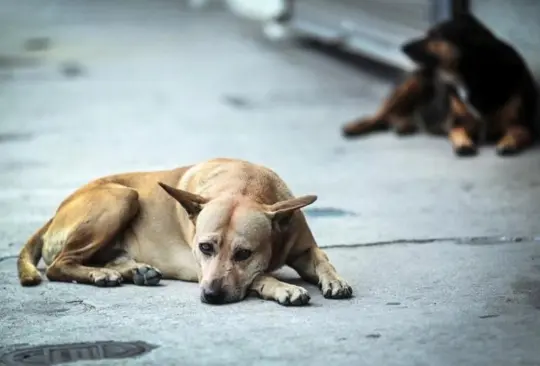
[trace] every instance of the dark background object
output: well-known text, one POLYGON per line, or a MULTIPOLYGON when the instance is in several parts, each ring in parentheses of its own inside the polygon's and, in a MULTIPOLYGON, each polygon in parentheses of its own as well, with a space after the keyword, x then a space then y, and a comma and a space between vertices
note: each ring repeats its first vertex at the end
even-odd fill
MULTIPOLYGON (((289 0, 289 16, 283 18, 282 22, 297 38, 314 40, 331 46, 343 52, 350 53, 396 69, 399 75, 414 68, 414 64, 401 52, 401 45, 407 40, 421 35, 434 24, 450 18, 457 13, 470 12, 476 16, 504 40, 512 44, 524 57, 537 81, 540 81, 540 41, 536 35, 540 34, 540 1, 528 0, 513 2, 501 0, 319 0, 289 0)), ((443 115, 446 108, 441 98, 422 114, 426 116, 443 115)), ((395 73, 388 73, 387 78, 398 84, 401 78, 395 78, 395 73)), ((536 124, 540 127, 540 115, 536 124)))
POLYGON ((540 80, 540 41, 536 35, 540 34, 540 1, 532 0, 522 0, 518 2, 511 2, 503 0, 323 0, 289 0, 290 15, 281 19, 296 37, 314 39, 335 46, 348 52, 355 53, 402 70, 409 70, 414 66, 400 51, 401 44, 406 40, 420 35, 433 24, 444 20, 459 12, 471 12, 488 25, 498 35, 516 46, 526 59, 536 77, 540 80))
POLYGON ((287 23, 290 30, 296 35, 300 37, 314 38, 320 41, 332 44, 337 47, 353 53, 357 53, 397 68, 407 70, 413 67, 412 63, 400 52, 400 45, 408 39, 419 36, 428 28, 437 22, 449 18, 453 12, 454 7, 463 7, 462 1, 457 2, 449 0, 334 0, 295 0, 292 7, 293 15, 287 23))

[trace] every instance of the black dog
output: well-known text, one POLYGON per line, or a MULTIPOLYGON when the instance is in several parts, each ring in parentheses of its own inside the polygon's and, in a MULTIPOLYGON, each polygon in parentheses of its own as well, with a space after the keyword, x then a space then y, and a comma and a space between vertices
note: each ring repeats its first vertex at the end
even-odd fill
POLYGON ((448 135, 457 155, 473 155, 476 151, 476 145, 482 137, 497 144, 497 152, 501 155, 516 154, 533 143, 535 135, 533 126, 537 111, 538 93, 532 75, 523 59, 513 47, 496 36, 473 15, 464 14, 432 27, 423 38, 412 40, 402 46, 402 51, 420 67, 397 87, 374 116, 349 123, 343 127, 343 134, 348 137, 357 136, 373 131, 393 127, 399 135, 415 132, 417 127, 413 119, 414 114, 434 98, 438 86, 443 84, 449 109, 448 118, 437 128, 428 128, 448 135), (466 93, 466 98, 459 94, 460 89, 466 93))

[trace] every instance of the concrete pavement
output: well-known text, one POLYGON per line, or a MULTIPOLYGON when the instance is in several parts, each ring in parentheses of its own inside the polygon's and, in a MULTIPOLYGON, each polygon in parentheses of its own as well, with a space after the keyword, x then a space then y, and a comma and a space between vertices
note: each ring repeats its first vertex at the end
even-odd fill
MULTIPOLYGON (((252 27, 216 10, 194 14, 175 1, 75 1, 1 0, 0 5, 0 114, 0 294, 0 354, 24 343, 31 345, 108 340, 145 340, 159 347, 137 359, 87 363, 109 365, 132 364, 282 364, 481 365, 539 365, 540 250, 537 236, 540 232, 540 163, 538 149, 514 159, 499 159, 491 148, 482 149, 478 158, 457 160, 444 140, 418 136, 401 140, 388 133, 352 142, 341 139, 338 126, 359 114, 372 112, 391 85, 371 75, 319 53, 289 44, 271 45, 260 38, 252 27), (126 285, 114 290, 46 282, 38 288, 22 289, 17 284, 14 256, 31 233, 51 215, 62 198, 78 186, 98 176, 121 171, 169 168, 217 156, 238 157, 269 165, 288 181, 295 194, 319 194, 319 200, 306 213, 321 246, 326 247, 337 268, 354 286, 356 298, 346 301, 324 300, 312 286, 312 306, 293 309, 254 299, 231 306, 209 307, 199 303, 196 285, 168 281, 162 287, 147 289, 126 285)), ((287 270, 283 275, 297 281, 287 270)))

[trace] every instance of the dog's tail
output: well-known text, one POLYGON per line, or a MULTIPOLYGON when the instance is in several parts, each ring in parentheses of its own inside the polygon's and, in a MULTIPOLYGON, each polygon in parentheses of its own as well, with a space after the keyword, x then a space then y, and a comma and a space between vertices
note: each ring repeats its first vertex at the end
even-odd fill
POLYGON ((53 219, 50 219, 47 223, 40 228, 37 232, 35 232, 22 249, 19 255, 17 264, 19 280, 22 286, 35 286, 41 283, 41 275, 36 267, 40 260, 42 255, 43 240, 42 237, 49 227, 53 219))

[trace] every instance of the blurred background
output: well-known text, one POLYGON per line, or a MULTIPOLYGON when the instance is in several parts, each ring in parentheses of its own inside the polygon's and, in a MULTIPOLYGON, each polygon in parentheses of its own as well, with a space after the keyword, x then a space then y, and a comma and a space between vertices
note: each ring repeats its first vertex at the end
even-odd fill
POLYGON ((124 171, 169 168, 218 156, 238 157, 269 165, 284 177, 296 194, 319 194, 319 201, 307 212, 321 243, 365 242, 414 237, 536 233, 539 209, 530 196, 537 194, 540 180, 535 149, 515 159, 497 159, 491 149, 481 150, 479 157, 465 161, 454 158, 446 140, 419 135, 401 140, 391 134, 374 135, 362 140, 346 141, 339 136, 342 123, 374 111, 398 79, 412 67, 399 51, 399 45, 410 37, 421 35, 429 26, 459 10, 470 10, 520 49, 537 75, 540 70, 539 22, 540 2, 523 0, 511 3, 501 0, 451 1, 431 0, 388 1, 352 0, 241 1, 201 0, 95 0, 0 0, 0 168, 0 216, 7 229, 3 231, 9 242, 19 242, 54 209, 61 198, 81 184, 102 175, 124 171))

